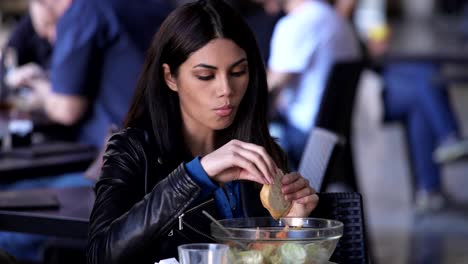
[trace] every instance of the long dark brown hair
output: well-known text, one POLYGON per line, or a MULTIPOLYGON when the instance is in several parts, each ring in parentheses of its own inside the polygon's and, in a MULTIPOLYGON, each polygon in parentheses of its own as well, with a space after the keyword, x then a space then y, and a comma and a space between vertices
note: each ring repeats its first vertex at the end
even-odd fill
POLYGON ((265 68, 254 35, 239 14, 227 4, 221 0, 202 0, 183 5, 173 11, 164 22, 153 40, 143 68, 125 125, 144 129, 153 134, 157 150, 163 157, 174 159, 180 159, 182 151, 186 151, 185 142, 182 135, 182 122, 178 94, 170 89, 165 82, 162 67, 164 63, 168 64, 172 72, 176 77, 180 65, 186 61, 190 54, 198 50, 215 38, 225 38, 233 41, 246 52, 249 68, 249 84, 232 125, 225 129, 218 131, 216 135, 216 147, 223 145, 230 139, 234 139, 257 144, 263 146, 274 159, 279 167, 285 170, 284 154, 270 136, 267 123, 267 100, 268 92, 265 68))

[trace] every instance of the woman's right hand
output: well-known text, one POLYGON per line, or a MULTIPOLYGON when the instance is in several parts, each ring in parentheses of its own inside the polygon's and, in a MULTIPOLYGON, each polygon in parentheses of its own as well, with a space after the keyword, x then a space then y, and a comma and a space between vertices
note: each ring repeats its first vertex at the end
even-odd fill
POLYGON ((217 182, 223 183, 238 180, 248 180, 257 182, 261 184, 273 184, 273 176, 275 175, 277 166, 264 148, 255 144, 243 142, 238 140, 232 140, 213 152, 203 157, 200 161, 203 168, 210 178, 217 182))

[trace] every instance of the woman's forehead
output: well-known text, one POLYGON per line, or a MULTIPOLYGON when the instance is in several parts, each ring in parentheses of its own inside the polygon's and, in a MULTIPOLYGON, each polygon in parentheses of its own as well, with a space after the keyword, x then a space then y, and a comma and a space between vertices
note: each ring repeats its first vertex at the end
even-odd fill
POLYGON ((233 41, 229 39, 223 38, 218 38, 212 40, 196 51, 190 54, 186 62, 190 64, 197 64, 202 62, 208 64, 231 64, 236 62, 243 58, 247 59, 246 52, 241 48, 233 41))

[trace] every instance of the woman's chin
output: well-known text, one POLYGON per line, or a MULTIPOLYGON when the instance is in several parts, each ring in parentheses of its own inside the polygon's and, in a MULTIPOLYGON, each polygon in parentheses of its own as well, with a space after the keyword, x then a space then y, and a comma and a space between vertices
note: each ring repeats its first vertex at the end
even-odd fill
POLYGON ((222 130, 227 128, 232 125, 233 121, 232 119, 219 119, 221 120, 216 120, 218 121, 214 124, 213 125, 213 129, 216 130, 222 130))

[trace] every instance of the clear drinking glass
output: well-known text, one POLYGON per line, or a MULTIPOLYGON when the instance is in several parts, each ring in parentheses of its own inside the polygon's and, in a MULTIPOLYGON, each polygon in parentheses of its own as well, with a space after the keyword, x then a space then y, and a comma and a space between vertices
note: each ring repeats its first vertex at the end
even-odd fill
POLYGON ((187 244, 179 246, 178 249, 179 260, 180 264, 228 264, 228 258, 229 246, 223 244, 207 243, 197 243, 195 244, 187 244))

